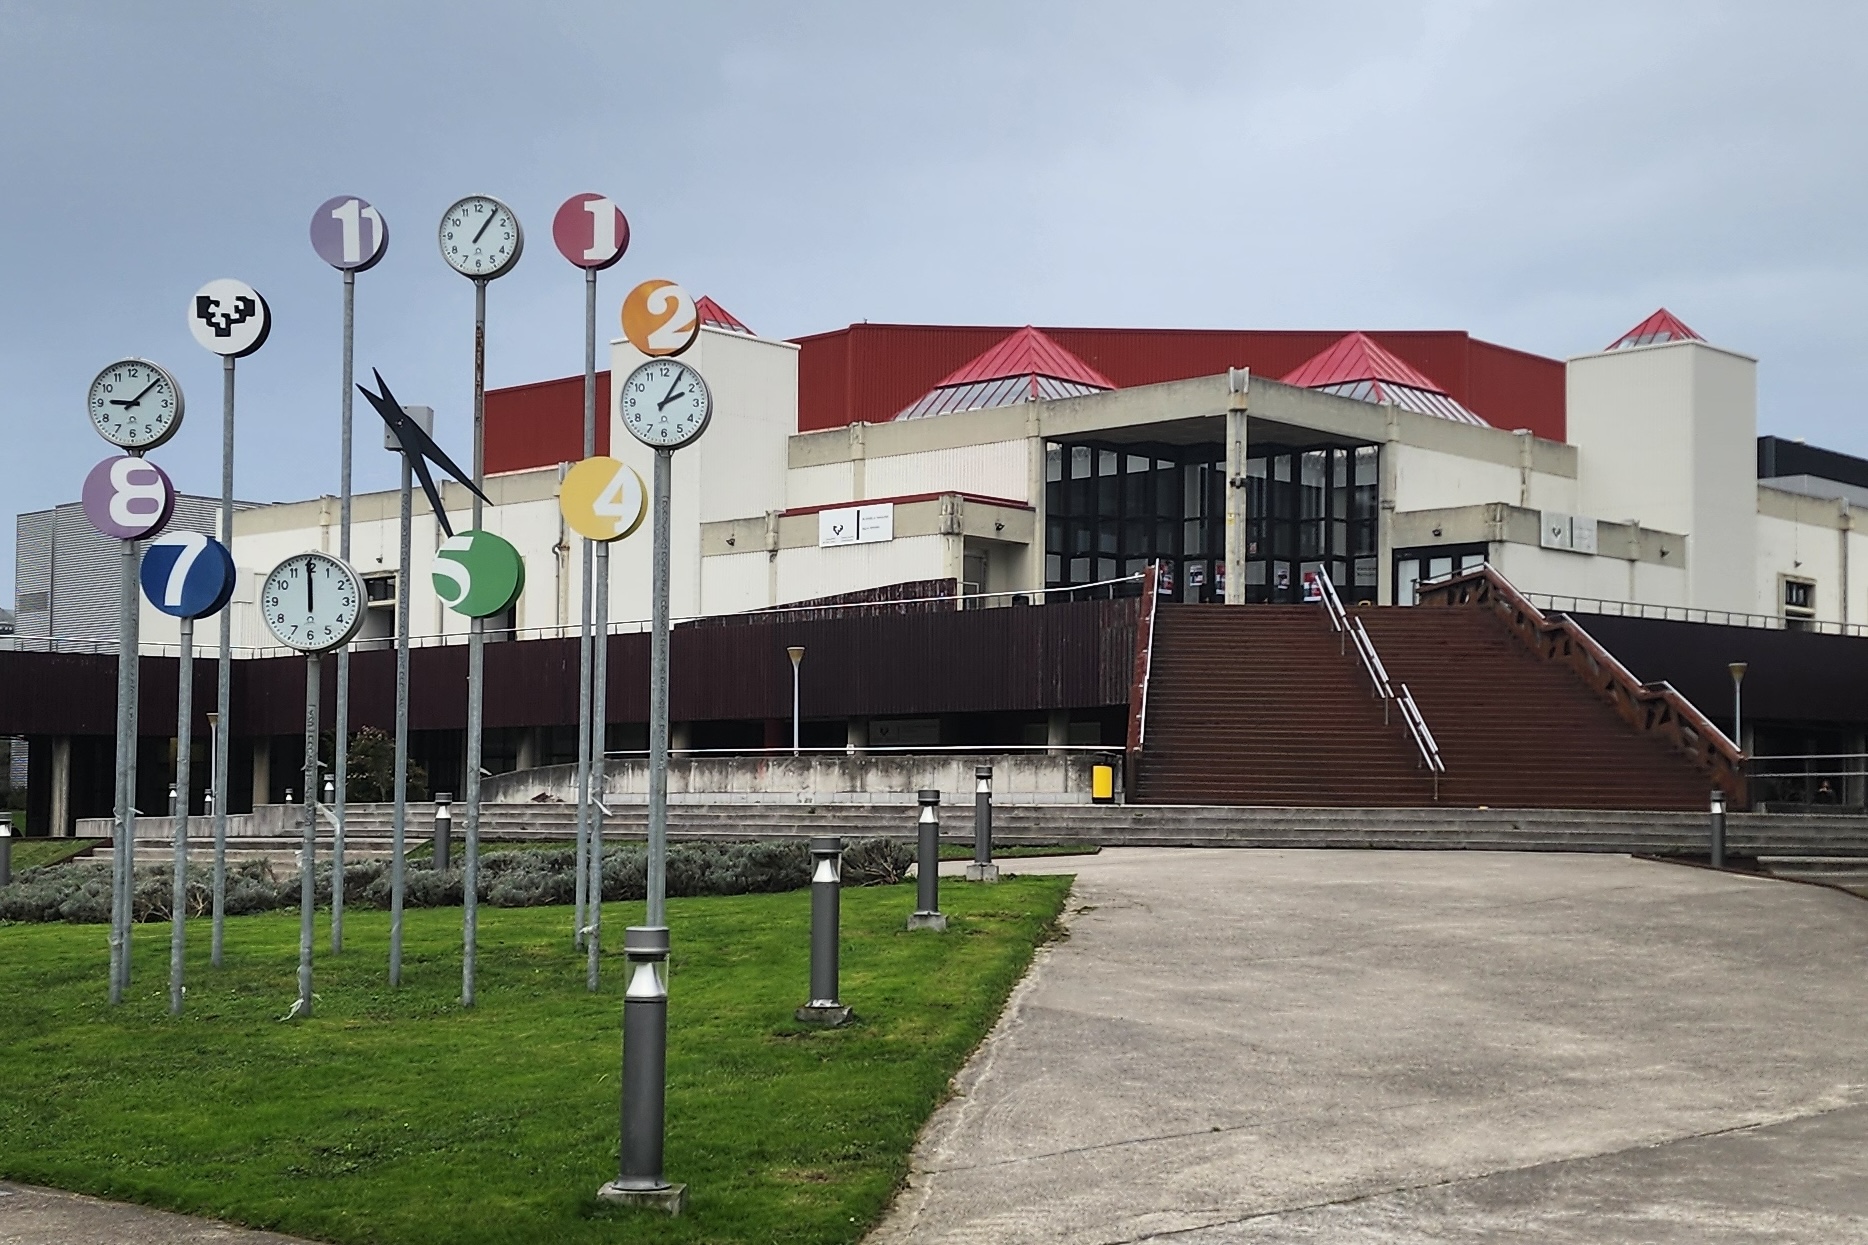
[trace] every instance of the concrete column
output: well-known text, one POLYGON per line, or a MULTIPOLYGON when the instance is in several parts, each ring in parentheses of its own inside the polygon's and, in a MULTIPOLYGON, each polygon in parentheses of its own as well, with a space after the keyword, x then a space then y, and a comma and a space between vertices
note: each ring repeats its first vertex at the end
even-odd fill
POLYGON ((851 754, 861 753, 866 747, 868 720, 864 718, 849 718, 846 725, 846 751, 851 754))
POLYGON ((543 749, 543 728, 527 728, 521 732, 517 751, 516 768, 522 770, 535 768, 542 764, 541 756, 543 749))
POLYGON ((1047 485, 1046 442, 1041 433, 1041 424, 1036 403, 1026 403, 1027 455, 1027 500, 1034 510, 1034 523, 1032 543, 1026 550, 1022 589, 1034 593, 1042 592, 1046 585, 1047 526, 1046 522, 1048 494, 1047 485))
POLYGON ((1240 605, 1246 601, 1246 574, 1248 527, 1247 500, 1247 429, 1246 398, 1239 372, 1234 370, 1234 386, 1226 416, 1226 480, 1224 525, 1225 605, 1240 605))
POLYGON ((1377 603, 1394 603, 1396 586, 1394 580, 1394 535, 1398 474, 1398 459, 1399 435, 1397 409, 1390 405, 1385 408, 1386 424, 1384 438, 1378 457, 1377 603))
POLYGON ((75 824, 72 815, 71 792, 71 740, 69 736, 54 736, 51 742, 49 821, 49 834, 58 837, 67 837, 75 834, 75 824))
POLYGON ((1839 607, 1839 620, 1845 627, 1849 621, 1850 566, 1849 545, 1852 526, 1852 512, 1847 498, 1840 498, 1838 502, 1838 527, 1839 587, 1838 591, 1839 607))
POLYGON ((255 808, 270 801, 270 739, 266 737, 258 737, 253 740, 252 761, 251 765, 253 794, 252 803, 255 808))
POLYGON ((1048 755, 1063 755, 1057 750, 1069 743, 1069 712, 1065 710, 1050 710, 1047 719, 1047 747, 1053 750, 1048 755))
POLYGON ((686 722, 670 722, 670 742, 669 746, 671 754, 682 755, 691 750, 691 725, 686 722))

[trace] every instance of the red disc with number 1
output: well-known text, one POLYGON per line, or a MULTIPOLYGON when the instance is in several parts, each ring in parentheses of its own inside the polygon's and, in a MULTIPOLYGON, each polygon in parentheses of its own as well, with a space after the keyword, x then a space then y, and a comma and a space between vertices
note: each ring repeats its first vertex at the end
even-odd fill
POLYGON ((625 216, 613 201, 602 195, 586 193, 574 196, 563 203, 554 216, 553 225, 554 242, 566 259, 580 268, 600 270, 614 265, 627 250, 630 237, 629 226, 625 216))

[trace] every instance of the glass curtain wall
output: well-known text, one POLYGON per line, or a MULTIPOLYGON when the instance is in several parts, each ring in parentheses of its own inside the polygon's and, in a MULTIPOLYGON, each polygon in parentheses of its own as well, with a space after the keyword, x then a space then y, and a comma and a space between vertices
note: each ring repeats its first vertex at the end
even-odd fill
MULTIPOLYGON (((1091 443, 1048 443, 1047 448, 1046 579, 1049 589, 1096 583, 1140 572, 1153 560, 1164 562, 1163 594, 1182 602, 1220 602, 1224 592, 1224 451, 1221 445, 1116 447, 1091 443)), ((1257 445, 1247 464, 1247 601, 1298 603, 1305 571, 1326 569, 1345 601, 1375 601, 1377 588, 1378 446, 1300 448, 1257 445)))

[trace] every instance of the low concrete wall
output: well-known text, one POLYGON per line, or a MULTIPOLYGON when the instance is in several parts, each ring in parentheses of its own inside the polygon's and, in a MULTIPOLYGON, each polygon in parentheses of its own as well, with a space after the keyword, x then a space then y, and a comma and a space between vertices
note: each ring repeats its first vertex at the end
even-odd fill
MULTIPOLYGON (((227 828, 228 838, 287 837, 302 835, 303 806, 298 804, 259 805, 250 813, 228 815, 227 828)), ((430 802, 407 802, 405 829, 411 841, 432 836, 435 805, 430 802)), ((349 807, 349 819, 372 828, 378 824, 387 825, 394 812, 392 804, 354 804, 349 807)), ((175 820, 167 816, 137 816, 137 835, 172 841, 175 820)), ((113 837, 115 826, 114 817, 77 819, 77 836, 113 837)), ((188 834, 191 844, 211 843, 214 835, 213 817, 194 813, 189 820, 188 834)), ((328 836, 332 827, 328 817, 319 817, 319 836, 328 836)), ((455 807, 456 835, 460 834, 458 802, 455 807)))
MULTIPOLYGON (((669 783, 670 803, 912 804, 916 790, 928 788, 943 790, 948 801, 971 801, 977 765, 992 764, 994 800, 1014 804, 1090 804, 1092 765, 1119 761, 1116 754, 976 754, 933 755, 885 754, 670 758, 669 783)), ((560 765, 507 773, 482 781, 484 803, 523 803, 540 799, 574 802, 576 766, 560 765)), ((609 761, 603 796, 607 804, 624 805, 647 803, 648 763, 644 757, 609 761)), ((1121 765, 1115 765, 1120 799, 1121 765)))

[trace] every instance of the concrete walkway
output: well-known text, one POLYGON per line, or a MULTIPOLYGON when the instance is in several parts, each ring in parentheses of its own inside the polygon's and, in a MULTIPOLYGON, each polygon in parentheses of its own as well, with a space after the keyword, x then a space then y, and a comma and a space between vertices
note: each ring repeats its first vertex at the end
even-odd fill
POLYGON ((1017 871, 1077 872, 1069 939, 1048 949, 919 1145, 911 1181, 873 1243, 1004 1242, 1589 1242, 1868 1242, 1868 902, 1824 889, 1609 856, 1119 849, 1091 858, 1006 862, 1017 871))
POLYGON ((0 1245, 236 1245, 309 1245, 297 1238, 233 1227, 222 1223, 103 1200, 57 1190, 0 1182, 0 1245))

